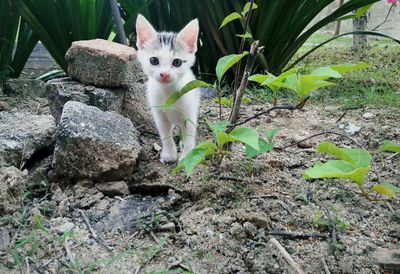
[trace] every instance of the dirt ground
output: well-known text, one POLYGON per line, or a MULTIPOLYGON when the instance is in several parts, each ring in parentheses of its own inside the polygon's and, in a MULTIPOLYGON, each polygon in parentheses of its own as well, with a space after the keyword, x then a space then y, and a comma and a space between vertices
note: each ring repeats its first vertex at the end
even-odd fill
MULTIPOLYGON (((400 154, 380 153, 377 148, 387 139, 400 142, 400 110, 388 108, 365 108, 345 110, 338 106, 307 105, 304 110, 275 112, 252 121, 246 125, 257 129, 260 134, 266 129, 280 128, 275 142, 278 149, 305 137, 325 131, 341 132, 349 137, 328 134, 319 136, 298 145, 272 151, 257 157, 252 161, 246 160, 241 146, 236 145, 232 148, 236 153, 228 156, 217 171, 205 166, 198 168, 189 179, 184 174, 172 175, 173 165, 163 165, 158 160, 159 156, 154 144, 159 142, 153 134, 145 133, 141 136, 143 151, 133 180, 129 183, 130 195, 118 196, 101 193, 89 180, 71 184, 52 182, 23 201, 21 211, 0 218, 0 273, 296 273, 269 240, 275 237, 305 273, 383 273, 372 254, 378 247, 398 251, 400 235, 400 204, 398 199, 381 198, 376 202, 371 202, 361 195, 356 185, 346 180, 306 180, 301 176, 306 168, 327 157, 315 152, 319 141, 328 140, 342 147, 356 147, 360 145, 372 153, 378 175, 372 171, 368 174, 367 185, 369 187, 381 180, 400 186, 400 154), (355 134, 346 133, 350 124, 360 128, 355 134), (1 241, 8 243, 5 250, 1 250, 1 241)), ((200 121, 217 120, 218 106, 206 100, 202 105, 200 121)), ((247 106, 242 116, 247 117, 265 108, 260 103, 247 106)), ((199 140, 210 138, 204 122, 200 123, 199 140)), ((46 112, 46 106, 40 104, 34 111, 46 112)), ((23 107, 32 109, 33 104, 26 103, 23 107)))

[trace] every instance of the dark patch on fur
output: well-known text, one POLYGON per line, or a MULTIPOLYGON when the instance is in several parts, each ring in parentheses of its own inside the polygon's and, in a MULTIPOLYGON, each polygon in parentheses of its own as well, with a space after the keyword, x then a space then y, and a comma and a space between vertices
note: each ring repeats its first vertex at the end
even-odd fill
POLYGON ((167 47, 169 47, 171 51, 174 51, 176 44, 176 39, 177 35, 176 33, 172 33, 162 32, 163 33, 158 33, 157 37, 160 44, 161 45, 167 47))

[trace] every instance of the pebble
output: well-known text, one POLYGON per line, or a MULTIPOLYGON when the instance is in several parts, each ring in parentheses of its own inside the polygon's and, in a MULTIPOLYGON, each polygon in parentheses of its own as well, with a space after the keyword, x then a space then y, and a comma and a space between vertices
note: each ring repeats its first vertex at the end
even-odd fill
POLYGON ((360 132, 361 128, 361 127, 358 126, 350 122, 349 121, 347 128, 346 127, 346 132, 351 135, 353 135, 359 132, 360 132))
POLYGON ((249 222, 245 222, 243 225, 243 227, 245 231, 248 236, 252 237, 256 236, 258 232, 257 227, 253 224, 249 222))
POLYGON ((4 101, 0 101, 0 111, 3 111, 9 109, 9 105, 5 102, 4 101))
POLYGON ((164 232, 170 232, 175 230, 175 224, 173 222, 169 222, 165 224, 164 224, 159 227, 159 231, 164 232))
POLYGON ((57 228, 57 231, 61 234, 65 233, 67 231, 72 231, 75 226, 76 225, 70 222, 66 222, 66 223, 62 225, 57 228))
POLYGON ((369 120, 369 119, 373 119, 375 116, 373 113, 367 112, 363 114, 363 118, 369 120))
POLYGON ((214 236, 214 232, 211 230, 207 229, 206 231, 206 235, 209 237, 213 237, 214 236))

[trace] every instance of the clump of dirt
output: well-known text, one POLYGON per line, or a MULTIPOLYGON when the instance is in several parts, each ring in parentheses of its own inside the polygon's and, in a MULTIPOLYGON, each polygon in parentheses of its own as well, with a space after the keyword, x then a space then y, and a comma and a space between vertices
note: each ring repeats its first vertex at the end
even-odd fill
MULTIPOLYGON (((280 128, 275 141, 277 149, 251 160, 245 160, 243 147, 235 145, 218 170, 204 166, 199 167, 189 179, 184 174, 172 175, 173 165, 164 165, 159 162, 158 152, 154 150, 154 144, 160 141, 154 136, 146 133, 141 136, 142 153, 137 171, 132 182, 128 182, 130 193, 124 196, 108 196, 88 184, 63 185, 53 181, 46 195, 24 201, 20 211, 0 219, 0 271, 9 273, 30 270, 39 273, 111 273, 177 273, 185 271, 189 273, 293 273, 293 268, 276 245, 271 245, 270 238, 275 237, 297 265, 306 273, 379 273, 379 266, 370 255, 378 248, 397 249, 400 236, 399 221, 400 204, 398 200, 379 197, 380 201, 372 202, 361 196, 357 186, 345 180, 305 180, 302 176, 305 169, 328 157, 317 154, 316 147, 320 141, 328 140, 342 147, 364 147, 372 153, 377 173, 370 171, 367 180, 367 188, 380 181, 387 181, 400 186, 400 158, 398 154, 380 153, 378 149, 385 139, 400 141, 400 110, 366 108, 347 111, 345 116, 339 107, 308 105, 304 110, 292 112, 278 112, 252 121, 246 125, 256 129, 261 133, 266 129, 280 128), (308 136, 326 131, 334 131, 344 135, 325 134, 306 141, 307 145, 294 143, 308 136), (350 123, 360 129, 352 134, 346 132, 350 123), (8 235, 9 241, 1 246, 1 235, 8 235)), ((217 120, 219 111, 214 103, 204 101, 200 119, 217 120)), ((263 105, 248 105, 242 117, 249 117, 264 107, 263 105)), ((205 124, 200 122, 199 141, 211 138, 205 124)))

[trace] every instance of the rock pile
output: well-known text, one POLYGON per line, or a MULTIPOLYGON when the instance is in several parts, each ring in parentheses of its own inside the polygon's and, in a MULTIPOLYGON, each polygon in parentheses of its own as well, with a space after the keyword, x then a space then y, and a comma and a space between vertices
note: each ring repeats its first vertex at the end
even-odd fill
POLYGON ((145 92, 144 75, 136 60, 136 53, 135 49, 122 45, 99 39, 83 41, 74 42, 66 55, 66 60, 68 64, 68 69, 69 75, 73 78, 64 78, 52 80, 47 82, 46 86, 51 112, 58 122, 65 103, 72 100, 96 107, 104 111, 114 111, 130 119, 136 127, 142 128, 148 131, 156 131, 148 107, 145 92))
POLYGON ((21 199, 22 190, 39 188, 43 181, 49 178, 71 182, 90 180, 94 182, 96 188, 107 194, 114 195, 128 194, 129 190, 126 181, 131 178, 141 149, 138 128, 154 131, 154 127, 145 96, 144 76, 136 60, 136 51, 132 48, 102 40, 95 40, 74 42, 66 55, 70 77, 51 80, 45 86, 37 81, 22 81, 14 80, 9 82, 5 91, 12 96, 24 96, 32 91, 35 96, 46 96, 49 102, 49 106, 52 115, 41 115, 4 108, 0 113, 0 187, 0 212, 10 212, 18 210, 17 202, 21 199), (11 202, 9 195, 15 197, 16 203, 11 202))

